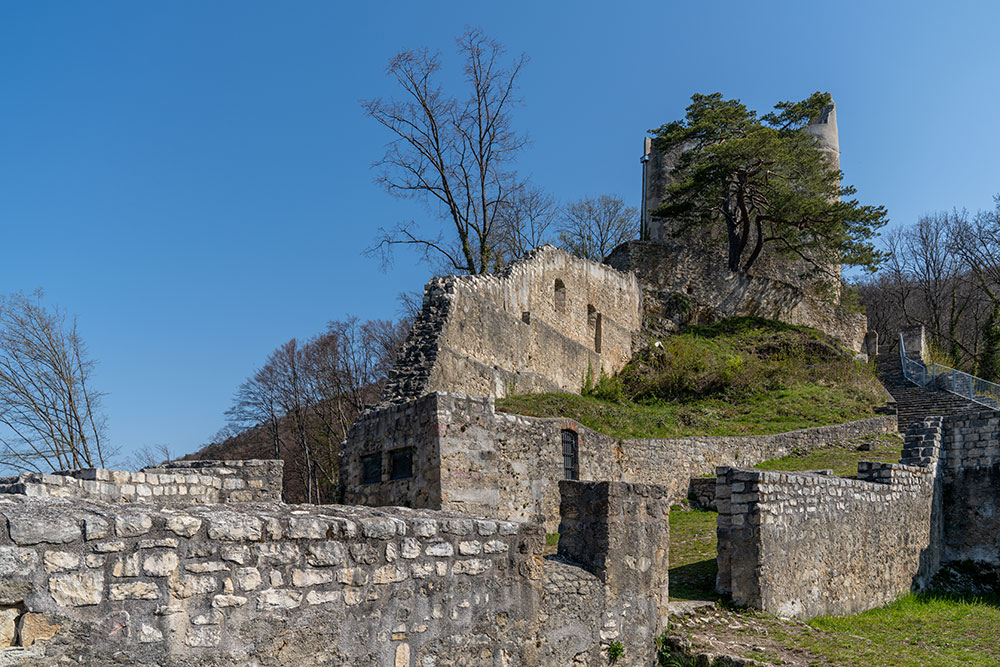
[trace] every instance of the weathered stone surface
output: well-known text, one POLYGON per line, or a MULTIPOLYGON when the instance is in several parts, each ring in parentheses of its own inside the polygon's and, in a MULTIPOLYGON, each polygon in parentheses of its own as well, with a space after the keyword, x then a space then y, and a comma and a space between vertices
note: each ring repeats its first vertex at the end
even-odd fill
POLYGON ((26 647, 32 646, 38 641, 51 639, 60 631, 61 625, 49 621, 43 614, 30 612, 26 612, 18 619, 18 634, 20 645, 26 647))
POLYGON ((109 588, 109 599, 116 601, 129 600, 157 600, 160 596, 159 588, 156 584, 151 582, 137 581, 138 582, 120 583, 112 583, 109 588))
POLYGON ((132 537, 148 533, 152 527, 152 522, 150 516, 143 514, 125 514, 127 515, 118 516, 115 521, 115 532, 118 537, 132 537))
POLYGON ((15 638, 16 626, 16 621, 21 614, 21 610, 17 608, 7 607, 0 607, 0 648, 11 646, 15 638))
POLYGON ((189 538, 194 536, 200 529, 202 524, 201 520, 194 517, 186 516, 176 516, 168 519, 166 523, 166 528, 179 536, 189 538))
POLYGON ((80 563, 80 557, 78 554, 71 552, 49 550, 44 553, 44 563, 46 571, 50 573, 55 572, 76 569, 80 563))
POLYGON ((157 577, 165 577, 177 572, 179 562, 177 554, 172 552, 165 552, 165 553, 148 556, 144 559, 142 569, 145 575, 157 577))
POLYGON ((104 578, 102 572, 96 571, 89 571, 84 573, 64 574, 54 574, 49 577, 48 586, 50 593, 57 604, 64 607, 96 605, 100 603, 103 597, 104 578))
POLYGON ((208 531, 210 539, 215 540, 242 541, 256 541, 262 538, 262 524, 260 520, 254 517, 242 515, 230 512, 219 512, 209 518, 208 531))
POLYGON ((72 542, 81 538, 82 533, 80 527, 74 518, 57 516, 48 517, 44 519, 19 516, 8 520, 11 539, 18 545, 31 545, 43 543, 58 544, 72 542))

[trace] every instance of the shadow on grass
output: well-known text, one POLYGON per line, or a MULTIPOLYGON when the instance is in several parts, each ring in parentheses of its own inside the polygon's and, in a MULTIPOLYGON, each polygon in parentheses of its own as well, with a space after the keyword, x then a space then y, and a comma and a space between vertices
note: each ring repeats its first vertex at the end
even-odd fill
POLYGON ((718 569, 716 559, 712 558, 697 562, 675 567, 669 570, 669 594, 671 600, 718 600, 720 596, 715 591, 715 582, 718 569))

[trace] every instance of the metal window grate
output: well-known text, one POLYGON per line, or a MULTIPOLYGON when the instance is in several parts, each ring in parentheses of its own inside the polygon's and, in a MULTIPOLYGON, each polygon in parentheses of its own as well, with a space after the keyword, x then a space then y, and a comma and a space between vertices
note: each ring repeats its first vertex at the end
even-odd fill
POLYGON ((575 480, 579 480, 578 451, 578 436, 576 432, 567 429, 562 431, 562 447, 564 474, 564 479, 575 480))

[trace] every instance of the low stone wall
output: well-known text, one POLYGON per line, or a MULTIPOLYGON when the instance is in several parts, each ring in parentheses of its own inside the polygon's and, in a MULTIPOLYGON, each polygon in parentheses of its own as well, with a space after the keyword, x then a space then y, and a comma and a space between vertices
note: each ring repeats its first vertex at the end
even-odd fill
POLYGON ((370 413, 353 428, 341 450, 341 478, 347 502, 439 508, 518 521, 541 522, 549 533, 557 531, 560 499, 558 481, 565 478, 562 433, 570 430, 577 443, 577 475, 580 480, 611 480, 664 486, 675 501, 687 496, 690 478, 714 473, 717 466, 751 465, 773 458, 874 433, 895 432, 895 418, 884 416, 848 423, 765 436, 658 439, 615 439, 584 427, 573 420, 537 418, 495 412, 493 399, 438 393, 401 406, 390 406, 370 413), (387 480, 377 484, 361 484, 360 460, 374 451, 385 451, 405 445, 413 447, 414 474, 411 482, 387 480))
POLYGON ((0 479, 0 494, 9 493, 39 497, 80 498, 110 502, 143 502, 192 504, 201 503, 268 501, 281 499, 282 461, 247 460, 243 461, 216 461, 186 462, 146 468, 139 472, 134 472, 94 468, 60 471, 53 474, 35 473, 23 473, 16 476, 0 479))
POLYGON ((719 592, 732 594, 733 601, 784 616, 812 617, 817 615, 855 613, 884 604, 928 582, 940 565, 943 528, 938 476, 942 442, 942 418, 933 417, 912 425, 907 433, 901 464, 859 462, 857 480, 816 474, 719 468, 717 482, 719 592))
POLYGON ((0 537, 0 636, 12 636, 21 649, 1 656, 12 659, 21 654, 27 664, 54 664, 67 657, 85 664, 124 664, 445 665, 449 655, 463 655, 462 664, 532 664, 524 638, 533 636, 540 600, 542 532, 536 527, 439 513, 324 506, 255 505, 227 511, 215 506, 172 509, 148 505, 111 506, 97 503, 11 496, 0 501, 0 514, 5 520, 0 537))
POLYGON ((502 396, 512 391, 580 391, 587 373, 616 372, 633 356, 633 335, 641 328, 641 292, 634 276, 596 262, 581 259, 548 245, 530 252, 496 276, 450 276, 432 279, 425 288, 422 308, 390 374, 382 398, 387 404, 404 402, 434 391, 460 392, 486 396, 502 396))

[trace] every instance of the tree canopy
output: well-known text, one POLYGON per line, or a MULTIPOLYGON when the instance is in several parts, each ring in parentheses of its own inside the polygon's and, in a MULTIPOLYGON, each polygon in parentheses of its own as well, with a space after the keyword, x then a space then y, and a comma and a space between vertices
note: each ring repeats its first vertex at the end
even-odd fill
POLYGON ((683 120, 670 122, 653 131, 655 148, 677 156, 660 208, 653 215, 676 220, 678 233, 687 233, 697 227, 724 228, 728 247, 728 266, 731 271, 747 271, 754 265, 766 245, 772 244, 779 253, 805 260, 817 271, 834 262, 875 270, 882 256, 870 242, 888 219, 885 207, 862 205, 853 197, 856 188, 841 185, 842 173, 825 159, 815 137, 801 130, 831 102, 830 94, 817 92, 801 102, 779 102, 772 112, 759 117, 738 100, 724 99, 720 93, 694 95, 683 120))

